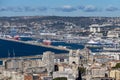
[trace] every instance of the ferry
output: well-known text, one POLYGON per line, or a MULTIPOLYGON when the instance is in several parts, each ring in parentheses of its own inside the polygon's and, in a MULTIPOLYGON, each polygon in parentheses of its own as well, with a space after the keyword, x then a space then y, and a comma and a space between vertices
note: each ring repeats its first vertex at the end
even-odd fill
POLYGON ((106 40, 103 40, 99 41, 101 40, 97 41, 93 40, 88 41, 85 45, 86 47, 92 50, 95 50, 92 52, 97 51, 99 52, 104 51, 120 51, 120 44, 118 42, 114 42, 114 40, 110 40, 104 39, 106 40))

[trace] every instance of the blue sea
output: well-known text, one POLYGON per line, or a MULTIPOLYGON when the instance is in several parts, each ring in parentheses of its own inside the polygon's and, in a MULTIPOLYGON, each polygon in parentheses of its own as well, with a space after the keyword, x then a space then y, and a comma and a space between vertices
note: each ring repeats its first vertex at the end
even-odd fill
MULTIPOLYGON (((22 56, 26 56, 39 55, 44 53, 42 52, 49 51, 53 52, 57 54, 65 53, 69 53, 69 52, 65 50, 55 49, 53 48, 40 46, 27 44, 13 41, 6 40, 0 39, 0 55, 1 53, 0 58, 9 57, 15 57, 13 56, 17 57, 22 56)), ((54 46, 64 46, 69 49, 76 49, 74 50, 79 49, 83 49, 84 47, 84 45, 83 44, 71 43, 67 43, 62 41, 60 42, 52 42, 51 45, 54 46)), ((19 40, 24 41, 33 40, 35 39, 27 38, 22 38, 19 40)), ((90 50, 93 52, 97 52, 97 49, 91 48, 90 50)))
POLYGON ((68 53, 68 51, 64 50, 55 49, 53 48, 40 46, 27 44, 13 41, 6 40, 0 39, 0 55, 1 53, 0 58, 7 57, 12 57, 17 56, 15 57, 24 56, 38 55, 43 54, 43 52, 47 51, 51 51, 56 53, 57 54, 64 53, 68 53))

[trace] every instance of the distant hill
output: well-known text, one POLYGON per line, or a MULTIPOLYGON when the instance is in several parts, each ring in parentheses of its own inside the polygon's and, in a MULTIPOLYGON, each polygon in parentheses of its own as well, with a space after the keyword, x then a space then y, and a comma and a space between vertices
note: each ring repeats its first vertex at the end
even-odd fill
POLYGON ((46 25, 48 26, 48 24, 54 27, 56 27, 56 25, 59 26, 64 26, 66 24, 71 23, 75 25, 81 27, 85 27, 83 28, 87 27, 92 24, 100 24, 109 23, 116 24, 120 24, 120 17, 68 17, 52 16, 23 16, 19 17, 0 17, 0 21, 1 25, 5 25, 6 23, 6 22, 10 24, 10 25, 17 24, 15 25, 20 24, 24 25, 22 24, 24 24, 31 27, 37 24, 46 25))

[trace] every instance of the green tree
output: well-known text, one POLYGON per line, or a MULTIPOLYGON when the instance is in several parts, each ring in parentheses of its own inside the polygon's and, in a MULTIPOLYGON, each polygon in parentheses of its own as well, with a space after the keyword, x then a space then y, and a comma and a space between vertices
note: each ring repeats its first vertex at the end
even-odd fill
POLYGON ((120 68, 120 63, 117 63, 115 67, 118 68, 120 68))
POLYGON ((78 70, 82 73, 80 74, 85 74, 86 70, 87 69, 83 67, 79 67, 78 70))
POLYGON ((57 78, 52 79, 54 80, 67 80, 67 78, 65 77, 59 77, 57 78))
POLYGON ((115 69, 120 68, 120 63, 118 63, 115 65, 116 66, 111 68, 115 69))

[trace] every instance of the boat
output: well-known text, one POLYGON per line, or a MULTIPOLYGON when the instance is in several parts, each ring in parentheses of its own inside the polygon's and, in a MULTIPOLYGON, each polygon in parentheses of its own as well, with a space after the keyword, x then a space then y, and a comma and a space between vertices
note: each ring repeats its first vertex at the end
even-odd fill
POLYGON ((119 43, 114 41, 115 40, 109 39, 104 39, 102 40, 97 40, 99 41, 92 40, 88 41, 85 45, 86 47, 92 50, 92 52, 96 52, 109 51, 120 51, 120 44, 119 43))
POLYGON ((43 40, 43 44, 46 45, 50 45, 51 43, 51 41, 49 40, 43 40))

